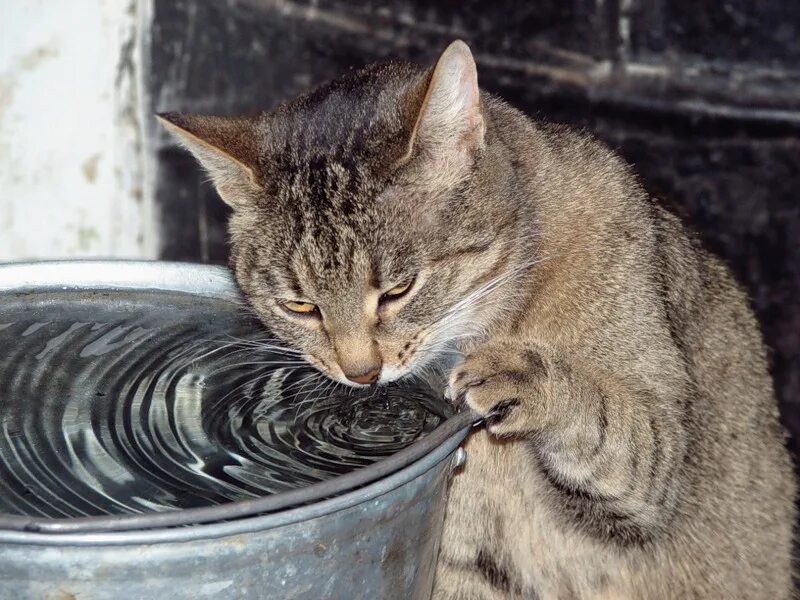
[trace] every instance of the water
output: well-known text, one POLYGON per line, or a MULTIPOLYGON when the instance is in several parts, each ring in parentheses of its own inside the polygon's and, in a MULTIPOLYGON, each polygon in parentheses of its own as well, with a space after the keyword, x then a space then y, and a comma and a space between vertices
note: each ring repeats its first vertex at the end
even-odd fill
POLYGON ((52 517, 136 513, 203 506, 266 495, 321 481, 369 464, 395 452, 431 431, 449 414, 445 405, 428 389, 407 387, 360 391, 334 384, 288 355, 267 352, 258 345, 265 337, 260 327, 230 302, 175 293, 64 292, 0 296, 0 513, 52 517))

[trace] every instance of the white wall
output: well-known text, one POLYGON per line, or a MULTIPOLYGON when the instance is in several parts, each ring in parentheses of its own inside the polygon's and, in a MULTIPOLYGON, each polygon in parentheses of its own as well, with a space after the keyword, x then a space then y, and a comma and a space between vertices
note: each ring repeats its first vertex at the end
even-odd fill
POLYGON ((149 20, 151 0, 0 0, 0 260, 81 256, 155 257, 158 243, 149 174, 151 170, 143 127, 145 99, 141 78, 143 27, 149 20))

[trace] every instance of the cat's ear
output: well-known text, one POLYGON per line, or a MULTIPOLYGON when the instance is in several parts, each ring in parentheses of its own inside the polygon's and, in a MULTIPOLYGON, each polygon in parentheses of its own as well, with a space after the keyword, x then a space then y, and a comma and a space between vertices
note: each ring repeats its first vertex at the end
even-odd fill
POLYGON ((255 170, 257 163, 258 151, 256 145, 257 135, 254 121, 248 118, 211 116, 176 113, 158 113, 157 118, 177 139, 179 143, 193 154, 207 172, 221 197, 227 203, 235 209, 250 203, 259 189, 255 170))
POLYGON ((409 159, 416 149, 424 149, 435 154, 451 151, 462 153, 469 152, 482 146, 484 139, 485 123, 481 107, 476 64, 467 44, 457 39, 447 47, 438 60, 429 77, 422 82, 424 94, 416 94, 423 97, 408 145, 405 159, 409 159))

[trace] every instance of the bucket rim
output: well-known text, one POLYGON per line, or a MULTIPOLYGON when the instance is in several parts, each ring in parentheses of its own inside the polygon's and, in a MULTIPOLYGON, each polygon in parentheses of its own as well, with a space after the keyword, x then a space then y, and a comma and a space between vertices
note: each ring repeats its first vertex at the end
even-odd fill
MULTIPOLYGON (((466 412, 449 417, 433 431, 395 454, 362 468, 301 488, 261 497, 208 506, 146 513, 129 513, 68 518, 47 518, 0 513, 0 543, 63 545, 112 545, 188 541, 264 530, 345 509, 389 492, 430 470, 455 451, 476 420, 473 414, 466 412)), ((91 291, 175 292, 240 302, 242 298, 229 270, 221 266, 191 263, 133 260, 101 260, 91 259, 0 263, 0 295, 33 293, 91 291)))

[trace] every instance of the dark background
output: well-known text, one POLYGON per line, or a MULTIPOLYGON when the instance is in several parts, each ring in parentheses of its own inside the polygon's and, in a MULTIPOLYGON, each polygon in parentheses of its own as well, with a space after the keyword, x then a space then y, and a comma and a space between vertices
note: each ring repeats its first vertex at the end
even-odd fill
MULTIPOLYGON (((397 0, 389 2, 306 2, 301 0, 179 1, 156 0, 149 60, 148 85, 153 111, 179 110, 223 114, 267 109, 351 68, 385 58, 404 58, 429 65, 454 37, 468 41, 477 59, 481 85, 537 118, 568 123, 591 130, 634 164, 649 191, 672 202, 694 223, 709 247, 725 258, 750 294, 771 351, 772 369, 785 421, 796 440, 800 434, 800 133, 800 2, 781 0, 700 1, 696 0, 565 0, 491 1, 397 0)), ((154 127, 158 151, 157 194, 165 242, 162 259, 226 262, 225 208, 188 155, 154 127)))

